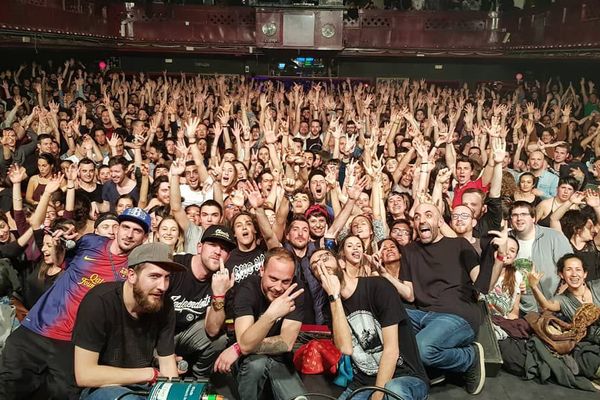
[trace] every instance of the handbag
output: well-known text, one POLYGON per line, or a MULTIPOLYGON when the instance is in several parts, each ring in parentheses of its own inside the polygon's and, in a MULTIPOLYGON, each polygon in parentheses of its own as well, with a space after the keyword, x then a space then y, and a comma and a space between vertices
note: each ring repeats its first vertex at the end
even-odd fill
POLYGON ((574 348, 587 334, 587 328, 600 318, 600 308, 594 304, 586 303, 581 306, 576 312, 571 323, 565 322, 547 311, 541 314, 534 312, 529 313, 524 317, 530 325, 535 334, 552 350, 561 355, 570 353, 574 348))
POLYGON ((334 375, 337 373, 338 364, 342 355, 339 349, 337 349, 332 341, 328 339, 313 339, 299 348, 294 354, 293 361, 297 370, 304 374, 321 374, 325 372, 334 375))

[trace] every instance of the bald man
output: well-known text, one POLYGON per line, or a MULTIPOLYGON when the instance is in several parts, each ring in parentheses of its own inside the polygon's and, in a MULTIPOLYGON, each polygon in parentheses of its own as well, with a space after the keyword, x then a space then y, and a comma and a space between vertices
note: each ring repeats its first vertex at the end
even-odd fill
MULTIPOLYGON (((454 238, 444 237, 440 230, 443 220, 439 210, 432 204, 421 204, 416 208, 413 219, 418 240, 402 248, 402 260, 401 279, 410 289, 406 300, 415 304, 415 309, 407 310, 415 331, 421 358, 426 367, 454 373, 463 374, 467 393, 477 394, 482 390, 485 380, 485 372, 483 347, 474 341, 483 318, 477 303, 478 292, 487 293, 492 279, 496 280, 500 271, 489 266, 480 270, 479 257, 472 245, 463 237, 454 238)), ((467 210, 460 207, 457 212, 468 214, 467 210)))

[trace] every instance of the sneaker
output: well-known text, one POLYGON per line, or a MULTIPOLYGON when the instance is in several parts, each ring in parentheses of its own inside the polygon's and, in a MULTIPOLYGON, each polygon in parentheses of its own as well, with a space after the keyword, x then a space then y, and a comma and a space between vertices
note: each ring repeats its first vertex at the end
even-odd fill
POLYGON ((483 388, 485 381, 485 363, 483 347, 480 343, 474 341, 473 346, 475 354, 472 366, 464 373, 465 385, 465 389, 469 394, 476 395, 480 393, 483 388))
POLYGON ((430 380, 430 386, 432 386, 437 385, 442 383, 446 380, 446 376, 443 374, 436 376, 431 379, 430 380))

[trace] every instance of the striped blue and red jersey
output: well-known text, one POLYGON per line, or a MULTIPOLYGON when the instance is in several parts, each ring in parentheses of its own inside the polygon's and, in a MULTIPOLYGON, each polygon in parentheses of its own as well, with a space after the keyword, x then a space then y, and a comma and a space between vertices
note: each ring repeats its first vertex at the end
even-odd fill
POLYGON ((81 302, 90 289, 103 282, 124 281, 127 275, 127 255, 115 255, 110 253, 111 240, 105 237, 93 234, 83 236, 78 242, 74 255, 69 261, 65 270, 58 278, 50 289, 45 292, 31 309, 21 325, 45 337, 59 340, 70 341, 78 309, 81 302))

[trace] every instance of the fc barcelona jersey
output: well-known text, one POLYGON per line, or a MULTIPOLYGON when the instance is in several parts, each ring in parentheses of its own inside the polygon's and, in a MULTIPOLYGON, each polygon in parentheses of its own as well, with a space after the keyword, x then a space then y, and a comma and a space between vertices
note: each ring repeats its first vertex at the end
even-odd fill
POLYGON ((44 293, 32 308, 23 322, 25 327, 45 337, 60 340, 70 341, 79 305, 84 297, 90 289, 103 282, 124 281, 127 275, 127 256, 110 254, 110 245, 112 241, 105 237, 93 234, 85 235, 78 241, 74 256, 67 264, 65 271, 58 277, 53 286, 44 293))

